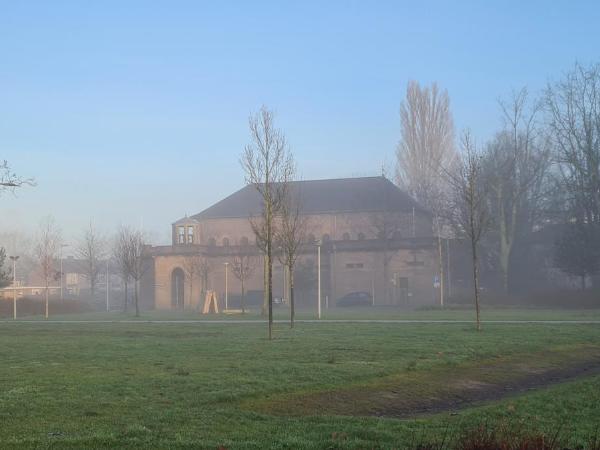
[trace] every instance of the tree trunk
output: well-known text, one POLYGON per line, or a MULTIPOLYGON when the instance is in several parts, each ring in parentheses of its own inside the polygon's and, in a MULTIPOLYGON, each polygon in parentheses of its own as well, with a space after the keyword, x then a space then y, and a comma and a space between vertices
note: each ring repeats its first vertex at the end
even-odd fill
POLYGON ((128 282, 126 279, 124 282, 124 298, 123 311, 125 314, 128 310, 128 282))
POLYGON ((499 258, 500 264, 500 268, 502 279, 502 288, 504 294, 508 294, 509 290, 509 275, 508 275, 510 255, 510 247, 505 237, 501 236, 500 239, 500 253, 499 258))
POLYGON ((262 318, 267 316, 268 304, 268 293, 267 270, 267 258, 266 255, 263 259, 263 288, 264 292, 263 299, 263 303, 261 309, 261 314, 262 318))
POLYGON ((273 315, 272 276, 272 216, 270 208, 271 208, 271 204, 267 205, 268 210, 267 221, 267 266, 268 294, 268 328, 269 340, 273 339, 272 338, 273 315))
POLYGON ((478 259, 476 244, 475 240, 471 239, 472 250, 473 270, 474 289, 475 297, 476 321, 477 331, 481 331, 480 314, 479 292, 478 259))
POLYGON ((438 252, 439 260, 439 270, 440 300, 440 307, 443 308, 444 306, 444 278, 443 259, 442 242, 440 234, 440 227, 438 222, 437 227, 438 252))
POLYGON ((290 301, 290 327, 293 328, 294 326, 295 314, 295 310, 294 287, 294 283, 293 266, 292 264, 289 268, 289 279, 290 301))
POLYGON ((45 291, 45 319, 48 319, 49 315, 49 288, 47 283, 45 291))
POLYGON ((245 291, 244 282, 244 278, 242 275, 241 280, 241 306, 242 314, 245 314, 245 291))
POLYGON ((134 281, 135 285, 135 290, 134 288, 135 296, 135 316, 138 317, 139 317, 139 313, 138 296, 138 280, 136 280, 134 281))

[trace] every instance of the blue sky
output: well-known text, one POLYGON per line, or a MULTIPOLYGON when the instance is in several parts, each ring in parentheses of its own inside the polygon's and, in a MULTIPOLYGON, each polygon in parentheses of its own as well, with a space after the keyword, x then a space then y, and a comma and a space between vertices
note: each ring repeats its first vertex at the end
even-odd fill
POLYGON ((42 216, 52 214, 70 239, 91 220, 108 233, 120 223, 142 224, 157 241, 167 239, 171 222, 186 214, 196 213, 244 184, 238 158, 248 138, 247 116, 264 104, 276 110, 278 123, 289 139, 303 179, 380 174, 383 161, 392 163, 399 136, 398 109, 408 81, 437 82, 449 91, 457 130, 468 126, 481 141, 489 137, 500 124, 496 99, 525 84, 534 94, 573 66, 575 61, 586 63, 600 61, 600 5, 596 2, 400 2, 176 2, 26 2, 0 1, 0 154, 21 174, 35 177, 38 186, 1 198, 0 230, 24 227, 34 230, 42 216))

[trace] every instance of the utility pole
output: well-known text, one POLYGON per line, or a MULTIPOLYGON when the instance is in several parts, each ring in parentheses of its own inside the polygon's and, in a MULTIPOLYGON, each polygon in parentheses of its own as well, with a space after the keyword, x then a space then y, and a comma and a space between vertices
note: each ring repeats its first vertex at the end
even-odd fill
POLYGON ((226 262, 224 263, 225 267, 225 310, 229 309, 228 308, 228 270, 229 262, 226 262))
POLYGON ((17 293, 16 288, 16 262, 19 258, 19 256, 11 256, 9 257, 13 262, 13 318, 15 321, 17 317, 16 300, 17 293))
POLYGON ((320 239, 317 243, 317 257, 318 285, 317 287, 318 291, 317 309, 318 313, 318 319, 321 319, 321 242, 320 239))

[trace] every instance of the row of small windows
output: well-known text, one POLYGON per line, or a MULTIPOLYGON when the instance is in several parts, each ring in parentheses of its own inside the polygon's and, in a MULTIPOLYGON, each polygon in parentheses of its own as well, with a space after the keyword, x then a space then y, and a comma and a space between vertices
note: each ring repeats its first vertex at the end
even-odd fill
MULTIPOLYGON (((180 244, 194 244, 194 226, 178 226, 178 235, 177 242, 180 244)), ((245 237, 240 238, 239 245, 244 246, 249 245, 249 238, 245 237)), ((307 243, 313 243, 317 242, 316 238, 314 234, 309 234, 307 238, 307 243)), ((221 243, 223 247, 230 247, 230 239, 226 237, 222 239, 221 243)), ((322 244, 331 241, 330 234, 324 234, 321 239, 322 244)), ((356 236, 356 240, 360 241, 365 240, 365 233, 359 232, 356 236)), ((217 242, 215 238, 211 238, 207 241, 209 246, 216 246, 217 242)), ((342 241, 347 241, 351 240, 350 234, 346 232, 342 236, 342 241)), ((399 233, 395 233, 393 238, 397 239, 401 237, 399 233)))

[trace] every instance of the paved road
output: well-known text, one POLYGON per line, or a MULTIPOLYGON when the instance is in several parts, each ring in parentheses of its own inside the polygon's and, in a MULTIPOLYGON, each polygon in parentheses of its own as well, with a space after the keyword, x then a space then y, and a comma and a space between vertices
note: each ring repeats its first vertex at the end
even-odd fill
MULTIPOLYGON (((48 320, 2 320, 0 323, 53 324, 266 324, 267 320, 234 320, 142 320, 54 320, 50 319, 48 320)), ((373 319, 303 319, 294 321, 295 323, 328 324, 413 324, 473 324, 474 320, 419 320, 373 319)), ((483 320, 482 324, 595 324, 600 325, 600 320, 483 320)), ((289 323, 289 320, 274 320, 274 323, 281 324, 289 323)))

